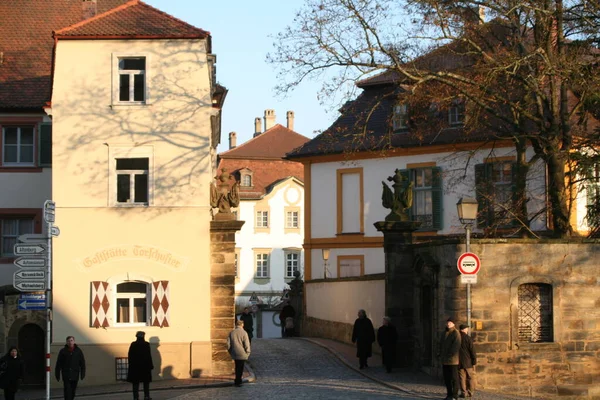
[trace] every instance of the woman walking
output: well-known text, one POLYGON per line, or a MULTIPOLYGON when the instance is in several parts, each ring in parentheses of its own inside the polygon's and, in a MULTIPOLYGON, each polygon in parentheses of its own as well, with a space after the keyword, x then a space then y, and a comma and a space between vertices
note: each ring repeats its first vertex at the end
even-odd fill
POLYGON ((368 367, 367 363, 367 359, 372 356, 372 344, 375 340, 374 328, 370 319, 366 317, 366 311, 362 309, 358 311, 358 317, 354 324, 352 336, 352 342, 357 344, 357 356, 359 359, 359 368, 363 369, 368 367))
POLYGON ((4 389, 4 398, 7 400, 15 400, 15 395, 24 376, 24 364, 16 347, 15 346, 11 346, 7 354, 0 359, 0 388, 4 389))

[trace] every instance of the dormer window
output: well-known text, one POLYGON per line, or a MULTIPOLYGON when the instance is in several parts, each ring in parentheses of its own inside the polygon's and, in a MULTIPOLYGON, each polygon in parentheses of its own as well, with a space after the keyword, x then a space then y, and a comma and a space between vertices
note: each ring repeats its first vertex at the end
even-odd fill
POLYGON ((449 109, 449 122, 450 126, 456 126, 464 124, 465 110, 464 102, 457 100, 453 104, 449 109))
POLYGON ((393 109, 393 114, 392 118, 393 128, 394 131, 406 129, 408 126, 408 108, 406 104, 396 104, 393 109))
POLYGON ((248 174, 244 174, 246 175, 242 175, 241 184, 241 186, 247 187, 251 187, 252 185, 252 176, 248 174))

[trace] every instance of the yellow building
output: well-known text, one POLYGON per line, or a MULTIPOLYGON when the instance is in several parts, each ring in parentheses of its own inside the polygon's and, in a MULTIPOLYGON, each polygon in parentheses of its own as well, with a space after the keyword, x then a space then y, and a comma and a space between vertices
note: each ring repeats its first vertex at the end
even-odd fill
POLYGON ((211 373, 210 221, 209 186, 215 174, 215 150, 220 137, 220 109, 227 90, 216 83, 210 34, 137 1, 133 1, 55 32, 55 59, 51 111, 53 126, 52 198, 56 203, 56 224, 62 232, 53 245, 53 289, 52 360, 63 345, 66 336, 73 335, 86 356, 88 373, 84 384, 109 383, 119 379, 130 342, 135 340, 135 331, 144 330, 152 345, 156 379, 185 378, 211 373))

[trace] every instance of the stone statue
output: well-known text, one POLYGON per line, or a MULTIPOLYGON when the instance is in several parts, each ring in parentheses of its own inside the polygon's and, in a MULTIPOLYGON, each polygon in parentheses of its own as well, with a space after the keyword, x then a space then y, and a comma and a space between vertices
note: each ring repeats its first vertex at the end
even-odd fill
POLYGON ((397 169, 395 171, 395 175, 387 178, 388 181, 392 181, 393 192, 383 180, 382 182, 383 186, 382 203, 385 208, 391 209, 391 212, 385 217, 385 221, 409 221, 408 211, 412 205, 413 195, 413 185, 411 181, 406 185, 407 178, 401 174, 401 170, 397 169))
POLYGON ((223 168, 220 174, 215 177, 216 183, 211 183, 210 204, 213 208, 219 208, 219 214, 229 214, 233 215, 230 208, 239 206, 239 182, 235 181, 231 188, 229 186, 229 181, 236 179, 226 171, 227 169, 223 168))

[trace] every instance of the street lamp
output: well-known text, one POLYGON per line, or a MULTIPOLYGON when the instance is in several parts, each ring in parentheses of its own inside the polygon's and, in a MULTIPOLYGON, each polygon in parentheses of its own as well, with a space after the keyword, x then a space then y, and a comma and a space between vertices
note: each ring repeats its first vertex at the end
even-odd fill
MULTIPOLYGON (((463 224, 466 232, 466 253, 470 252, 470 237, 472 225, 476 222, 477 217, 478 205, 477 200, 472 198, 461 198, 457 204, 457 211, 460 222, 463 224)), ((470 334, 471 322, 471 284, 467 282, 467 324, 470 334)))
POLYGON ((330 254, 330 249, 322 249, 322 255, 324 262, 324 279, 327 279, 327 262, 329 258, 330 254))

